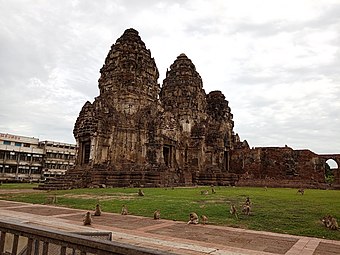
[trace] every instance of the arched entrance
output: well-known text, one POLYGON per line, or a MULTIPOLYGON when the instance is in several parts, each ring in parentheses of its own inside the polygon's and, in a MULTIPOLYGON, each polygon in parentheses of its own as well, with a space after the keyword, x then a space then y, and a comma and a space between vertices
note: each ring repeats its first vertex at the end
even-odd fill
POLYGON ((340 154, 318 154, 319 158, 324 165, 325 173, 325 181, 332 185, 332 187, 336 189, 340 189, 340 171, 339 166, 340 168, 340 154))
POLYGON ((334 182, 336 173, 339 167, 337 162, 333 159, 327 159, 325 163, 325 179, 326 183, 332 184, 334 182))

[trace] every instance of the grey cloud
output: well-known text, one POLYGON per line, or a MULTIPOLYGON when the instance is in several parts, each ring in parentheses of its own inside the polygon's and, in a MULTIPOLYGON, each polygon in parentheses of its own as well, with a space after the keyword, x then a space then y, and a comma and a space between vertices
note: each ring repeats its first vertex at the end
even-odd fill
POLYGON ((215 17, 207 17, 205 18, 199 18, 194 20, 183 29, 183 30, 188 36, 193 35, 193 36, 197 35, 208 36, 216 33, 220 31, 219 30, 218 19, 215 17))
MULTIPOLYGON (((241 110, 237 109, 241 116, 237 116, 234 112, 237 131, 241 134, 242 138, 247 139, 251 146, 282 146, 286 144, 295 148, 309 148, 318 153, 328 153, 338 151, 340 143, 336 138, 338 137, 338 132, 340 105, 325 101, 320 103, 320 108, 316 111, 308 105, 310 100, 307 94, 300 102, 290 101, 285 102, 266 100, 262 98, 249 97, 243 100, 248 101, 246 105, 242 104, 244 108, 241 110), (251 116, 251 119, 242 119, 242 112, 247 112, 247 116, 251 116), (292 110, 290 113, 283 105, 288 105, 292 110), (286 115, 282 119, 278 118, 283 113, 286 115), (266 109, 270 109, 272 112, 270 115, 266 109)), ((240 106, 236 105, 236 108, 240 106)))
POLYGON ((340 25, 340 20, 339 16, 340 10, 340 4, 338 3, 333 3, 335 4, 328 5, 328 6, 324 8, 324 10, 318 18, 310 21, 311 22, 306 23, 305 26, 315 27, 319 27, 320 29, 331 26, 335 24, 338 26, 340 25))
MULTIPOLYGON (((67 1, 27 3, 13 0, 6 3, 0 10, 0 88, 4 96, 0 102, 0 131, 68 142, 74 142, 72 133, 73 125, 82 106, 87 100, 93 101, 94 97, 98 95, 97 81, 99 77, 99 71, 111 46, 127 27, 135 27, 157 61, 162 63, 165 68, 158 66, 162 75, 180 52, 171 47, 178 39, 177 34, 171 35, 169 31, 181 31, 190 39, 197 35, 208 39, 210 35, 230 38, 238 33, 248 35, 254 46, 259 38, 272 37, 282 32, 294 32, 306 28, 324 29, 330 27, 339 27, 339 5, 334 5, 314 20, 306 22, 290 23, 281 20, 260 24, 255 24, 238 20, 225 23, 220 16, 208 17, 198 15, 189 19, 179 27, 173 27, 173 21, 177 18, 175 13, 167 20, 156 20, 152 13, 161 12, 165 13, 173 7, 187 8, 189 1, 147 1, 117 1, 105 0, 100 3, 88 0, 80 1, 74 7, 71 1, 67 1), (29 85, 33 78, 41 81, 42 87, 29 85), (150 14, 147 24, 143 21, 143 10, 150 14), (157 47, 152 44, 156 42, 163 45, 157 47), (169 52, 175 52, 173 56, 169 56, 169 52)), ((279 66, 270 67, 270 75, 259 77, 256 73, 262 71, 260 65, 247 66, 249 55, 235 60, 240 69, 235 73, 229 75, 228 68, 222 73, 216 73, 228 81, 230 84, 214 84, 210 86, 224 92, 234 114, 235 130, 243 139, 247 139, 251 146, 284 145, 301 148, 306 147, 318 152, 335 152, 339 150, 338 132, 340 105, 333 103, 340 100, 340 89, 332 91, 332 97, 315 95, 307 91, 299 97, 299 102, 288 98, 286 103, 280 100, 280 95, 272 96, 265 93, 269 90, 274 91, 279 84, 305 83, 322 76, 339 84, 340 48, 331 62, 313 66, 307 65, 296 68, 279 66), (321 107, 317 111, 308 104, 312 98, 321 107), (287 113, 287 105, 294 106, 298 111, 287 113), (277 118, 284 113, 285 117, 277 118)), ((210 59, 209 65, 222 65, 211 56, 205 57, 204 47, 197 41, 196 45, 191 45, 190 56, 201 74, 207 67, 207 63, 199 61, 203 58, 210 59)), ((331 44, 339 48, 339 35, 331 44)), ((215 47, 216 42, 211 41, 211 47, 215 47)), ((221 48, 219 53, 224 54, 225 49, 221 48)), ((202 75, 204 81, 208 78, 202 75)))
POLYGON ((250 33, 255 36, 264 37, 269 36, 273 36, 284 31, 289 33, 303 30, 308 28, 321 30, 327 28, 331 26, 340 26, 340 20, 339 16, 340 10, 340 3, 334 3, 336 4, 325 5, 324 9, 319 16, 317 16, 313 19, 305 21, 300 21, 288 22, 280 17, 275 20, 270 22, 256 23, 252 22, 251 20, 247 21, 244 20, 240 21, 236 21, 232 29, 228 30, 230 34, 241 33, 250 33))

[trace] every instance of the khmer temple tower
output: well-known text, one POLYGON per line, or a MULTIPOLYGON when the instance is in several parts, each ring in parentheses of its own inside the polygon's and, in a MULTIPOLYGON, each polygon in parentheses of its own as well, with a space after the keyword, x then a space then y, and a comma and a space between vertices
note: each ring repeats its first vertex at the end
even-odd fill
POLYGON ((105 169, 107 180, 112 179, 113 175, 117 177, 112 184, 139 185, 183 185, 204 182, 204 177, 201 181, 199 176, 206 175, 212 168, 218 173, 228 175, 228 152, 233 146, 234 139, 232 115, 224 96, 219 90, 206 94, 203 88, 203 82, 192 61, 184 54, 180 54, 167 72, 161 89, 158 83, 159 74, 154 59, 135 29, 127 29, 121 37, 112 46, 100 71, 99 86, 100 95, 92 103, 86 102, 81 111, 74 127, 74 133, 78 146, 77 167, 99 172, 105 169), (125 175, 120 181, 118 175, 125 175), (131 177, 135 175, 141 179, 131 177))
POLYGON ((64 180, 45 185, 45 189, 58 188, 109 186, 142 186, 146 187, 200 185, 233 185, 238 182, 247 185, 263 185, 274 186, 280 183, 284 185, 292 183, 297 186, 324 183, 324 161, 314 153, 307 150, 295 151, 289 147, 249 148, 247 141, 241 141, 238 135, 234 133, 233 115, 226 99, 221 91, 213 91, 207 94, 203 88, 203 81, 192 61, 183 53, 179 55, 166 71, 166 76, 161 87, 158 83, 159 74, 155 61, 136 30, 128 28, 111 48, 100 71, 99 85, 99 95, 92 101, 84 104, 76 121, 73 132, 77 143, 78 150, 75 168, 68 171, 64 180), (305 179, 311 177, 313 182, 305 179))

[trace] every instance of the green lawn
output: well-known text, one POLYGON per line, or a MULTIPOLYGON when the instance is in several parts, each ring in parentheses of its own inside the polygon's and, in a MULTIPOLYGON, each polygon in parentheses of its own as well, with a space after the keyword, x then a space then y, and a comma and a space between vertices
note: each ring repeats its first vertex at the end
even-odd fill
POLYGON ((0 190, 3 189, 33 189, 33 188, 38 186, 38 184, 36 183, 4 183, 0 185, 0 190))
POLYGON ((309 236, 340 240, 340 231, 333 231, 325 228, 319 219, 329 214, 340 219, 340 191, 330 190, 316 190, 310 189, 306 190, 304 195, 297 194, 297 189, 270 188, 266 190, 262 188, 230 187, 215 187, 216 194, 211 194, 211 187, 181 188, 170 189, 160 188, 144 188, 145 197, 139 197, 137 188, 78 189, 70 190, 33 193, 29 192, 11 193, 6 194, 7 184, 3 184, 0 188, 0 199, 11 200, 34 203, 46 203, 48 196, 57 195, 57 205, 94 211, 95 205, 99 202, 103 211, 119 213, 123 204, 127 206, 130 214, 151 217, 156 209, 161 209, 161 218, 182 221, 187 221, 189 213, 193 211, 200 215, 208 216, 210 224, 237 227, 250 229, 309 236), (250 216, 242 215, 241 207, 248 195, 251 199, 252 205, 252 211, 250 216), (239 212, 239 220, 232 216, 229 212, 231 202, 236 205, 239 212), (209 190, 209 195, 201 195, 201 190, 209 190))

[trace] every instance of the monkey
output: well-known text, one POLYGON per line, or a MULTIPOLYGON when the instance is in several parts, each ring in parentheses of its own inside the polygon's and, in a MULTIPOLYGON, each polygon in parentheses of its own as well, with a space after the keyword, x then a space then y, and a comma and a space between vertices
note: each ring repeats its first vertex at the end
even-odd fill
POLYGON ((154 219, 156 220, 160 219, 160 210, 157 209, 154 213, 154 219))
POLYGON ((201 193, 201 195, 208 195, 209 194, 208 190, 202 190, 201 193))
POLYGON ((325 226, 325 227, 329 228, 327 227, 330 227, 331 223, 330 219, 331 217, 329 214, 328 216, 324 216, 321 220, 325 226))
POLYGON ((212 194, 216 194, 216 191, 213 184, 211 186, 211 190, 212 194))
POLYGON ((95 211, 94 216, 100 216, 102 212, 101 211, 100 205, 98 203, 95 208, 95 211))
POLYGON ((330 215, 324 217, 323 216, 322 221, 326 227, 332 229, 336 229, 337 227, 337 223, 335 219, 330 215))
POLYGON ((243 205, 247 205, 251 206, 251 202, 249 196, 246 198, 245 204, 243 205))
POLYGON ((321 220, 327 228, 330 228, 332 230, 337 230, 339 229, 338 224, 336 218, 335 218, 330 215, 326 216, 324 216, 321 220))
POLYGON ((138 195, 140 196, 144 196, 144 192, 140 189, 139 188, 138 195))
POLYGON ((83 220, 83 224, 86 225, 91 225, 92 221, 92 220, 90 212, 87 212, 84 217, 83 220))
POLYGON ((264 187, 265 191, 267 191, 267 186, 264 187))
POLYGON ((230 213, 231 215, 235 215, 236 219, 238 219, 238 215, 237 210, 235 206, 235 205, 232 204, 230 209, 230 213))
POLYGON ((126 206, 124 205, 122 206, 121 215, 128 215, 128 210, 126 206))
POLYGON ((243 207, 242 211, 244 214, 249 216, 250 214, 251 209, 250 204, 247 204, 247 203, 243 205, 243 207))
POLYGON ((47 197, 46 202, 48 204, 56 204, 57 202, 57 197, 54 193, 54 195, 50 196, 47 197))
POLYGON ((251 207, 251 202, 249 197, 249 195, 246 199, 245 203, 243 205, 242 212, 246 215, 250 215, 251 207))
POLYGON ((201 215, 201 223, 204 225, 208 223, 208 217, 204 215, 201 215))
POLYGON ((189 217, 190 219, 187 224, 198 224, 199 222, 197 214, 194 212, 193 212, 189 214, 189 217))
POLYGON ((305 195, 304 194, 304 190, 305 189, 301 188, 299 190, 298 188, 297 194, 305 195))
POLYGON ((46 204, 50 204, 54 203, 54 197, 50 196, 46 198, 46 204))
POLYGON ((336 218, 332 217, 331 218, 331 223, 329 228, 332 230, 338 230, 339 228, 336 218))

